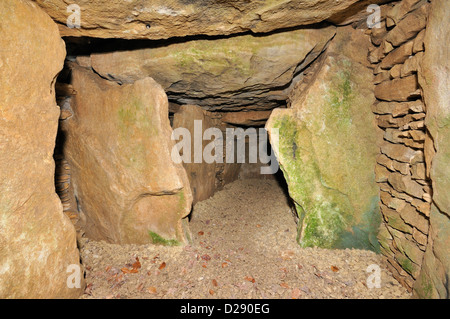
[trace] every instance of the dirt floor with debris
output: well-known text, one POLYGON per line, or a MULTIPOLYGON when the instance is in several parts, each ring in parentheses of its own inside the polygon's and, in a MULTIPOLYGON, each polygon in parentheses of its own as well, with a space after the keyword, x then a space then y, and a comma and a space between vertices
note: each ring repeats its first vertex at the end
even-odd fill
POLYGON ((170 298, 200 299, 216 298, 251 299, 306 298, 383 298, 387 299, 410 298, 411 296, 388 272, 381 256, 369 251, 357 250, 329 250, 313 248, 300 248, 296 242, 296 223, 283 188, 274 180, 239 180, 228 185, 209 199, 195 205, 190 225, 193 236, 193 244, 181 247, 169 247, 149 245, 128 245, 122 246, 93 241, 83 238, 80 243, 82 262, 86 269, 87 288, 82 298, 170 298), (368 279, 371 274, 367 270, 370 265, 379 265, 381 269, 381 288, 369 288, 368 279))

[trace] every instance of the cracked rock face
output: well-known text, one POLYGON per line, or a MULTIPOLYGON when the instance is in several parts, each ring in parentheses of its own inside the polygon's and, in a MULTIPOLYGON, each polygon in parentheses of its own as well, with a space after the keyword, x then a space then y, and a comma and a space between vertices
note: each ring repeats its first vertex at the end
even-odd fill
POLYGON ((293 78, 297 75, 323 51, 326 45, 335 34, 335 27, 331 26, 319 29, 303 29, 258 37, 247 35, 215 40, 196 40, 180 43, 175 43, 165 46, 107 53, 96 53, 91 55, 92 68, 104 78, 123 83, 132 83, 137 80, 150 76, 163 86, 170 100, 182 104, 195 104, 209 110, 243 110, 241 109, 267 110, 284 104, 293 82, 293 78))
POLYGON ((354 49, 345 48, 346 37, 336 37, 342 42, 332 46, 315 64, 311 77, 297 85, 290 97, 292 103, 291 109, 274 109, 266 125, 267 129, 279 128, 279 145, 272 144, 287 182, 290 195, 295 202, 299 220, 298 239, 300 244, 305 247, 316 246, 326 248, 353 248, 378 250, 377 234, 381 219, 378 204, 378 192, 373 173, 377 151, 374 118, 370 108, 374 100, 371 71, 353 57, 346 56, 351 52, 357 52, 358 43, 365 43, 364 38, 354 43, 354 49))
POLYGON ((146 0, 80 0, 76 2, 80 9, 80 28, 67 28, 68 17, 72 23, 74 11, 66 10, 69 4, 64 0, 35 0, 59 25, 62 36, 82 36, 103 38, 144 39, 162 39, 195 35, 226 35, 250 31, 256 33, 263 33, 286 28, 317 23, 325 20, 347 9, 359 0, 274 0, 270 1, 260 0, 154 0, 150 1, 146 0))
POLYGON ((141 244, 150 243, 156 238, 174 243, 183 243, 187 240, 181 219, 190 212, 192 201, 192 194, 186 174, 181 164, 175 164, 170 156, 174 143, 170 138, 172 132, 167 114, 168 110, 167 97, 160 85, 150 78, 139 80, 133 84, 119 85, 102 79, 90 70, 78 67, 73 69, 73 86, 77 93, 72 107, 74 115, 62 123, 66 138, 65 154, 72 170, 72 176, 75 192, 78 196, 80 209, 85 213, 87 221, 86 234, 89 238, 122 244, 131 243, 141 244))

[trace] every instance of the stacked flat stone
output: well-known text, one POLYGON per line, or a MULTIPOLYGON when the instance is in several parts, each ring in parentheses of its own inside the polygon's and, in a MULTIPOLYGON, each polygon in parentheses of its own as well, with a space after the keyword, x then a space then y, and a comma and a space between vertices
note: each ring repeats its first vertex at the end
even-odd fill
POLYGON ((79 226, 80 218, 80 213, 77 208, 76 202, 72 187, 70 178, 71 176, 70 167, 67 161, 62 155, 56 155, 55 158, 56 171, 55 178, 55 186, 56 192, 60 198, 61 202, 63 206, 63 211, 65 215, 69 218, 74 225, 78 234, 81 230, 80 225, 79 226))
POLYGON ((380 153, 377 158, 376 178, 380 188, 380 204, 384 222, 381 227, 379 237, 383 255, 387 258, 389 267, 396 279, 411 291, 415 280, 419 274, 428 237, 431 194, 431 184, 426 172, 424 153, 424 144, 427 133, 424 122, 426 110, 417 78, 418 66, 424 52, 423 38, 426 25, 429 5, 427 0, 405 0, 388 6, 381 27, 372 29, 371 36, 374 47, 369 54, 369 61, 373 64, 376 102, 373 106, 373 111, 376 115, 377 123, 381 130, 380 139, 380 153))
MULTIPOLYGON (((55 163, 55 189, 62 203, 64 213, 70 220, 75 227, 79 239, 83 235, 81 213, 78 209, 73 187, 71 183, 71 170, 68 161, 66 160, 62 151, 56 148, 54 157, 55 163)), ((76 94, 71 85, 57 82, 55 86, 56 88, 56 97, 57 103, 60 108, 60 116, 59 120, 63 121, 69 118, 73 115, 70 105, 72 96, 76 94)))

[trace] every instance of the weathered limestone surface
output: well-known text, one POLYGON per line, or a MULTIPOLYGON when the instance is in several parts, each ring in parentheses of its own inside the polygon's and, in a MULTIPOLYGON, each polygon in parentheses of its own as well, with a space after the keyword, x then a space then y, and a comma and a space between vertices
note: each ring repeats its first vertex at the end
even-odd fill
MULTIPOLYGON (((211 140, 202 140, 206 129, 217 127, 220 122, 208 116, 208 112, 195 105, 183 105, 177 113, 175 113, 173 123, 173 129, 183 128, 188 130, 190 134, 181 138, 182 139, 190 137, 189 146, 190 144, 190 159, 182 164, 186 170, 193 196, 193 204, 206 199, 213 195, 216 189, 216 172, 217 168, 216 162, 208 163, 204 160, 202 154, 202 160, 198 163, 195 162, 195 153, 203 153, 206 146, 212 142, 211 140)), ((183 154, 189 150, 182 149, 183 154)))
MULTIPOLYGON (((266 126, 268 129, 279 128, 279 145, 273 146, 289 187, 289 193, 295 202, 299 218, 298 241, 303 246, 316 246, 330 248, 340 248, 351 247, 378 250, 377 234, 381 219, 378 204, 378 192, 373 173, 377 151, 376 144, 374 116, 371 112, 371 106, 374 101, 371 70, 359 62, 359 58, 336 53, 359 52, 355 49, 338 50, 348 44, 338 42, 330 45, 330 49, 322 59, 311 69, 312 77, 305 83, 298 85, 291 96, 291 109, 274 109, 266 126)), ((369 41, 360 29, 352 32, 361 32, 359 42, 369 41)), ((347 37, 337 37, 344 42, 347 37)), ((366 55, 362 49, 359 54, 366 55)))
POLYGON ((158 47, 91 54, 91 61, 93 69, 105 78, 123 83, 132 83, 137 80, 150 76, 163 86, 169 98, 179 104, 190 104, 197 105, 209 110, 240 110, 244 107, 249 110, 268 110, 285 103, 291 86, 292 79, 321 53, 328 42, 335 34, 335 26, 318 29, 304 29, 261 36, 245 35, 221 39, 195 40, 158 47))
POLYGON ((427 161, 431 163, 429 170, 433 188, 432 205, 430 216, 430 232, 428 245, 425 253, 422 270, 414 288, 416 296, 427 298, 449 298, 450 282, 450 201, 449 193, 450 187, 450 95, 449 91, 450 83, 450 50, 448 44, 450 40, 449 28, 450 18, 450 8, 447 1, 441 0, 433 0, 429 20, 425 34, 425 52, 419 71, 419 82, 423 89, 425 102, 427 107, 426 123, 430 138, 426 143, 434 144, 435 154, 426 153, 427 161))
POLYGON ((171 139, 171 130, 168 115, 168 100, 161 86, 149 77, 132 84, 120 85, 100 78, 90 70, 75 66, 72 71, 73 87, 76 91, 73 104, 73 116, 64 121, 62 126, 66 136, 65 155, 72 169, 72 179, 81 210, 86 216, 86 236, 98 240, 104 240, 115 243, 148 243, 163 238, 168 243, 185 242, 187 239, 182 226, 182 219, 191 211, 192 197, 186 173, 181 164, 175 164, 170 154, 175 143, 171 139))
POLYGON ((172 37, 180 37, 192 35, 226 35, 251 31, 255 33, 269 32, 274 30, 317 23, 336 15, 347 9, 359 0, 276 0, 272 1, 258 0, 234 0, 230 1, 218 0, 126 0, 81 0, 73 2, 80 6, 81 11, 80 28, 67 28, 67 20, 74 13, 66 9, 70 3, 66 0, 34 0, 54 19, 59 23, 62 36, 85 36, 101 38, 150 39, 164 39, 172 37))
POLYGON ((0 6, 0 180, 0 298, 76 298, 84 291, 84 285, 81 268, 80 288, 71 289, 67 286, 68 266, 72 265, 79 266, 79 254, 77 249, 75 229, 63 212, 63 208, 55 191, 54 176, 55 164, 52 157, 58 125, 59 111, 55 101, 54 79, 63 66, 65 55, 65 46, 59 35, 57 25, 38 7, 29 1, 15 0, 1 0, 0 6))

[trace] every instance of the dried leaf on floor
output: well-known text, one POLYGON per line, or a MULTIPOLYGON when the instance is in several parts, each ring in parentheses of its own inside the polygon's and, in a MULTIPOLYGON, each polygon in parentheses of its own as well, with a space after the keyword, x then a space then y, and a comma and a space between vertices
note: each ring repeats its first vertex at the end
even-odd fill
POLYGON ((124 273, 128 273, 127 274, 131 272, 130 269, 126 268, 128 267, 124 267, 120 269, 122 270, 121 271, 124 273))
POLYGON ((339 268, 335 266, 331 266, 331 270, 334 272, 338 272, 339 270, 339 268))
POLYGON ((246 276, 244 279, 250 282, 255 283, 255 279, 254 278, 250 276, 246 276))
POLYGON ((141 268, 141 264, 138 257, 136 257, 136 261, 133 263, 132 268, 138 269, 141 268))
POLYGON ((280 286, 287 289, 288 287, 289 289, 289 285, 288 284, 283 282, 283 283, 280 284, 280 286))

